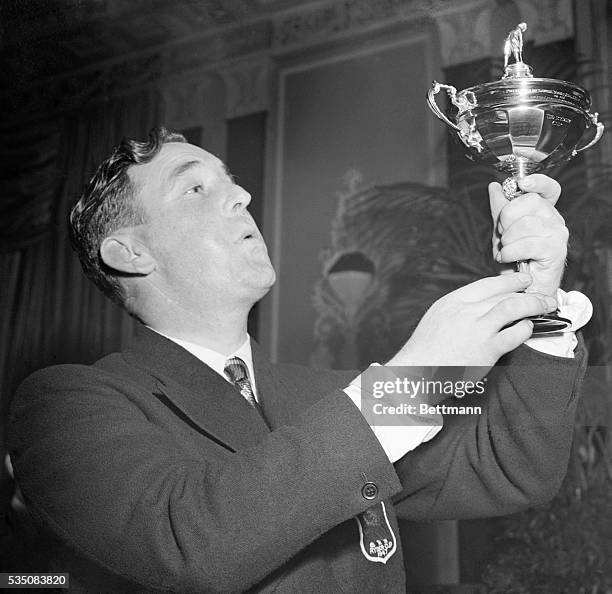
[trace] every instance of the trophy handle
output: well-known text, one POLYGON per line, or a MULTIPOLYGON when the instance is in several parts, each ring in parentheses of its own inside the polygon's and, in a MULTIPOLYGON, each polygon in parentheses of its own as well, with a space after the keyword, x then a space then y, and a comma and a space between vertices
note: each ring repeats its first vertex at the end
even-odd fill
POLYGON ((592 122, 597 127, 595 135, 591 141, 583 147, 575 149, 572 153, 572 157, 596 144, 602 136, 604 131, 604 124, 598 121, 598 113, 588 114, 592 122))
POLYGON ((443 88, 447 89, 449 95, 453 100, 456 96, 457 91, 455 87, 448 85, 444 85, 435 81, 433 81, 431 90, 430 88, 427 95, 427 101, 430 108, 436 116, 450 127, 461 133, 461 129, 455 123, 451 122, 439 108, 435 99, 435 95, 443 88))

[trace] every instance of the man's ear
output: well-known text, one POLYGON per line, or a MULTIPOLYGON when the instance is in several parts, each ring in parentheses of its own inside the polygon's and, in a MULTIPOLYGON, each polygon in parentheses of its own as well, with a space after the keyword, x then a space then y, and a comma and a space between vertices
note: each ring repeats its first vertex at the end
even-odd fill
POLYGON ((148 275, 156 268, 156 261, 143 244, 131 234, 127 232, 118 231, 103 240, 100 249, 101 258, 106 265, 113 269, 123 273, 139 275, 148 275))

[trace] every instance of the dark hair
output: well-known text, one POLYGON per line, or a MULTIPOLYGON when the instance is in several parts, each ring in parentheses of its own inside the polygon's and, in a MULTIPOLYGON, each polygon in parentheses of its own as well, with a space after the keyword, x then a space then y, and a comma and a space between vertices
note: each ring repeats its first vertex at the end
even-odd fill
POLYGON ((124 293, 117 277, 122 274, 106 265, 101 259, 100 248, 104 239, 119 228, 145 223, 145 218, 142 206, 135 196, 135 187, 128 174, 128 170, 131 166, 148 163, 158 154, 164 144, 170 142, 187 142, 184 136, 161 127, 150 130, 148 141, 144 142, 124 138, 109 157, 101 163, 79 200, 71 209, 69 229, 72 247, 77 253, 86 276, 94 282, 103 293, 119 305, 124 306, 124 293))

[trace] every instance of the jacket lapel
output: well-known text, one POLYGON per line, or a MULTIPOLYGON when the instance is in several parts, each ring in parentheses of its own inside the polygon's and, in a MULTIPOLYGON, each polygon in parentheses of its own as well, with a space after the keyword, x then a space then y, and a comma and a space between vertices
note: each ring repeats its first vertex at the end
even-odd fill
POLYGON ((293 425, 307 409, 320 399, 336 390, 343 389, 360 372, 348 370, 339 371, 335 370, 313 369, 309 370, 298 365, 273 365, 256 342, 251 341, 255 376, 257 384, 258 396, 266 418, 271 428, 275 429, 282 425, 293 425))
POLYGON ((212 369, 174 342, 143 326, 139 326, 131 348, 124 353, 125 360, 139 368, 153 379, 154 383, 153 393, 158 399, 171 401, 170 408, 175 407, 194 425, 203 433, 230 449, 236 451, 255 444, 270 431, 265 422, 258 413, 244 398, 238 390, 212 369))
MULTIPOLYGON (((278 366, 272 364, 257 343, 251 340, 255 378, 257 383, 258 397, 266 419, 271 429, 275 429, 280 426, 294 424, 305 409, 311 404, 306 398, 309 394, 301 393, 294 382, 295 378, 281 374, 278 366)), ((311 391, 316 393, 316 386, 310 385, 311 391)))

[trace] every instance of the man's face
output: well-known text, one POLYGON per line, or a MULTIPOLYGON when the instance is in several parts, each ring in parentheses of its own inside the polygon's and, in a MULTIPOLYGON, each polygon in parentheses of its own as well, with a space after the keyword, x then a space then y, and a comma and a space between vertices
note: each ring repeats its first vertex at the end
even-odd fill
POLYGON ((136 194, 142 205, 147 223, 135 230, 156 261, 156 267, 149 280, 170 299, 187 309, 243 302, 251 304, 263 296, 274 283, 275 275, 262 237, 247 208, 251 197, 243 188, 235 184, 221 161, 201 148, 185 143, 167 143, 149 163, 132 167, 128 172, 137 189, 136 194))

